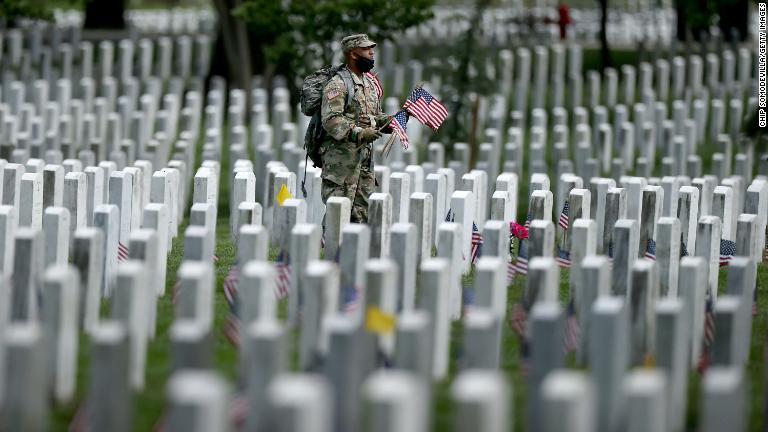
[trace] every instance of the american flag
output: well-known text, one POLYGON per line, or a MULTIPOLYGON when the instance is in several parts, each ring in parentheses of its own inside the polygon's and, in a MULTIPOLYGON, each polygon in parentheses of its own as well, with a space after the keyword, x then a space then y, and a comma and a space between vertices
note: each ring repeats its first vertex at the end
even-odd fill
POLYGON ((403 109, 416 118, 420 122, 436 131, 447 117, 448 112, 443 104, 428 92, 422 88, 415 88, 404 104, 403 109))
POLYGON ((681 259, 683 257, 689 256, 689 251, 688 253, 687 247, 685 243, 682 239, 682 236, 681 239, 680 255, 681 259))
POLYGON ((342 287, 341 293, 342 297, 342 304, 343 312, 347 314, 353 313, 355 311, 359 309, 360 291, 358 287, 352 286, 342 287))
POLYGON ((522 303, 517 302, 513 307, 512 313, 509 320, 509 324, 513 331, 521 337, 525 338, 526 329, 527 313, 522 303))
POLYGON ((576 314, 573 297, 569 302, 567 309, 567 315, 565 324, 564 341, 564 349, 566 353, 575 351, 578 347, 580 342, 580 326, 576 314))
POLYGON ((383 96, 383 88, 379 79, 378 75, 372 72, 366 72, 364 75, 369 78, 369 79, 373 85, 379 99, 383 96))
POLYGON ((531 223, 532 219, 532 214, 528 214, 525 222, 524 227, 527 230, 531 229, 530 228, 531 223))
POLYGON ((409 142, 407 132, 407 124, 409 117, 406 111, 401 110, 394 115, 390 124, 392 128, 393 132, 400 140, 402 147, 407 150, 409 147, 409 142))
POLYGON ((656 261, 656 243, 653 239, 649 238, 647 241, 647 245, 645 253, 645 258, 649 259, 650 260, 656 261))
POLYGON ((570 255, 569 251, 563 250, 558 245, 558 253, 555 259, 558 265, 563 268, 571 268, 571 262, 570 255))
POLYGON ((455 214, 451 211, 453 210, 449 208, 445 218, 445 222, 454 222, 455 220, 455 214))
POLYGON ((230 269, 224 280, 223 287, 225 298, 229 307, 229 311, 225 320, 223 330, 224 336, 234 347, 240 347, 241 324, 237 314, 238 304, 238 295, 237 290, 239 279, 239 275, 240 271, 237 262, 229 268, 230 269))
POLYGON ((517 258, 515 262, 515 272, 523 275, 527 275, 528 269, 527 247, 526 247, 525 243, 521 241, 519 251, 517 258))
POLYGON ((714 340, 715 336, 715 324, 712 295, 710 292, 709 298, 706 301, 705 311, 704 334, 704 340, 707 347, 711 346, 714 340))
POLYGON ((515 259, 510 256, 510 260, 507 264, 507 282, 508 284, 512 282, 513 281, 516 274, 516 268, 514 260, 515 259))
POLYGON ((483 236, 479 231, 477 226, 474 221, 472 225, 471 250, 471 263, 475 264, 478 258, 482 252, 483 236))
POLYGON ((730 240, 721 239, 720 244, 720 266, 728 266, 736 251, 735 242, 730 240))
POLYGON ((124 262, 128 260, 129 258, 129 249, 123 243, 118 241, 118 262, 124 262))
POLYGON ((560 227, 567 231, 569 224, 569 203, 566 199, 562 210, 559 217, 558 223, 560 227))
POLYGON ((234 313, 230 312, 225 319, 223 331, 225 338, 235 347, 240 347, 240 328, 241 326, 239 318, 234 313))
POLYGON ((239 267, 236 262, 235 264, 231 266, 228 273, 224 279, 223 286, 224 294, 228 304, 232 305, 236 304, 237 298, 237 290, 239 278, 239 267))
POLYGON ((276 290, 275 294, 278 299, 281 299, 287 296, 290 290, 291 285, 292 273, 289 261, 289 256, 286 250, 282 250, 278 256, 275 264, 276 266, 276 284, 275 288, 276 290))

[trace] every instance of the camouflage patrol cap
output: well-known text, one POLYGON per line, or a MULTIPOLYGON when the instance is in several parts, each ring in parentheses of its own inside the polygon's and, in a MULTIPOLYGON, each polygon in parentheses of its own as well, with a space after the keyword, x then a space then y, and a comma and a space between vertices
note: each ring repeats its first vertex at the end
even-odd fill
POLYGON ((367 34, 353 34, 345 37, 341 40, 342 49, 345 54, 349 52, 355 48, 366 48, 375 47, 376 43, 370 40, 367 34))

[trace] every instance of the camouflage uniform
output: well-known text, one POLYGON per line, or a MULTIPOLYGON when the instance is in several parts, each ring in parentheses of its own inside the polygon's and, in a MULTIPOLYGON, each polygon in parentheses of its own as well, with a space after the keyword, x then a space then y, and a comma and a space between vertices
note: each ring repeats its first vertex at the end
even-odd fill
MULTIPOLYGON (((365 127, 380 127, 388 116, 381 111, 381 102, 371 79, 364 75, 360 77, 349 71, 355 89, 354 96, 347 106, 347 86, 338 74, 327 83, 323 91, 321 114, 322 125, 327 133, 320 150, 323 163, 322 176, 322 191, 323 203, 331 196, 345 196, 352 202, 351 222, 366 223, 368 214, 368 197, 374 190, 375 181, 373 172, 372 151, 372 144, 358 144, 351 136, 365 127)), ((370 42, 366 36, 365 41, 370 42)))

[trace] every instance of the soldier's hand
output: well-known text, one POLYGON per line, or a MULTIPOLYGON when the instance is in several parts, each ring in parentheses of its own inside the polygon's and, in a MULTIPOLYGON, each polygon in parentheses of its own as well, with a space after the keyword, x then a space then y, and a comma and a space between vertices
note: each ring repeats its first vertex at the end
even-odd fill
POLYGON ((367 127, 362 130, 358 135, 358 142, 361 144, 366 144, 374 141, 382 136, 381 132, 371 127, 367 127))
POLYGON ((392 130, 391 123, 394 117, 392 116, 386 116, 380 124, 381 124, 386 126, 381 127, 380 132, 384 133, 385 134, 391 134, 392 130))

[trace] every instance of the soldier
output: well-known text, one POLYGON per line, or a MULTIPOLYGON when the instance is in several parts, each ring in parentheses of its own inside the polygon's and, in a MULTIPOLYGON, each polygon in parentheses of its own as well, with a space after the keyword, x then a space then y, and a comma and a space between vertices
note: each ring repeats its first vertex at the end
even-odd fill
POLYGON ((346 64, 324 87, 322 99, 321 114, 322 125, 327 134, 320 147, 323 165, 322 174, 322 196, 325 203, 330 196, 345 196, 352 202, 351 221, 355 223, 366 223, 368 215, 368 197, 374 190, 375 182, 372 158, 372 143, 384 133, 391 133, 391 128, 387 126, 392 117, 382 113, 380 97, 377 92, 373 77, 367 73, 374 67, 374 43, 364 34, 355 34, 343 38, 341 42, 346 64), (348 89, 354 89, 353 97, 348 97, 348 89))

